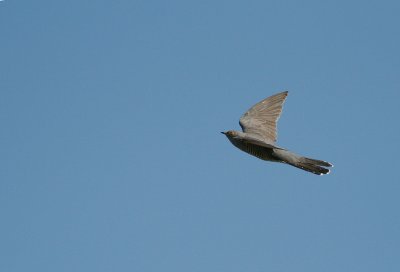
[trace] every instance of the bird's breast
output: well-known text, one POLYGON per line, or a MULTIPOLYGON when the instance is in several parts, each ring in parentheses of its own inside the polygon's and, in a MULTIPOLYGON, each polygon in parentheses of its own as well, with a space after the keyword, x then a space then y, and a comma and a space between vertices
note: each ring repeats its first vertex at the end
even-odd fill
POLYGON ((244 140, 240 140, 232 138, 232 140, 230 137, 230 140, 234 146, 247 153, 260 159, 268 161, 281 161, 279 160, 273 156, 273 149, 271 148, 266 147, 247 142, 244 140))

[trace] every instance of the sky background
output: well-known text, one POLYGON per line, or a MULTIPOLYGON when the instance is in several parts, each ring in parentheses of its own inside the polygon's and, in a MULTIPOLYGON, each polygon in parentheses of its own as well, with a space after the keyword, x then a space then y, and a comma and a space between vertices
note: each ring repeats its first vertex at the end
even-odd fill
POLYGON ((398 1, 155 1, 27 1, 5 0, 0 4, 0 271, 14 272, 31 271, 139 271, 201 272, 278 271, 330 272, 337 271, 400 271, 400 183, 399 179, 400 97, 400 5, 398 1), (239 128, 238 120, 247 109, 258 101, 282 90, 290 91, 278 125, 279 133, 278 144, 300 154, 332 162, 335 166, 331 174, 321 177, 284 165, 264 162, 236 149, 219 131, 239 128))

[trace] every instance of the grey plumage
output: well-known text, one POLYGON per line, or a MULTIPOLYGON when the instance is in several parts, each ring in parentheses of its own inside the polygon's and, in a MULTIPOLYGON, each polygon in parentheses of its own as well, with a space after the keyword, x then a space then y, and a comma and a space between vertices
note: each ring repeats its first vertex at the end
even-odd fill
POLYGON ((285 91, 264 99, 249 109, 240 119, 239 123, 242 128, 243 132, 231 130, 222 133, 226 135, 233 145, 243 151, 263 160, 277 162, 285 163, 309 172, 319 175, 328 174, 330 170, 324 167, 330 167, 334 165, 324 161, 307 158, 293 153, 276 145, 277 135, 277 122, 282 111, 283 104, 289 92, 285 91))

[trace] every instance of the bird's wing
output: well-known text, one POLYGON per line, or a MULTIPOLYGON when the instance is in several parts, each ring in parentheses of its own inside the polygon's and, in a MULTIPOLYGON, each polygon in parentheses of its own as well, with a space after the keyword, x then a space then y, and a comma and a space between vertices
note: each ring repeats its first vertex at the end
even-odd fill
POLYGON ((287 91, 273 95, 261 101, 249 109, 240 119, 239 123, 242 128, 243 132, 251 134, 255 134, 261 137, 267 141, 275 142, 277 138, 277 122, 279 118, 282 111, 282 107, 286 97, 287 97, 288 93, 287 91))

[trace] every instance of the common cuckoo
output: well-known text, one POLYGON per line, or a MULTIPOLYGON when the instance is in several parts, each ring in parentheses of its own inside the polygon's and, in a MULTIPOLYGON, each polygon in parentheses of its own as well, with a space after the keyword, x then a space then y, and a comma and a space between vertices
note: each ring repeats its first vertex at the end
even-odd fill
POLYGON ((253 106, 241 117, 239 123, 243 132, 231 130, 222 133, 229 139, 232 144, 241 150, 263 160, 276 162, 285 163, 309 172, 319 175, 329 174, 330 170, 324 167, 333 167, 331 163, 325 161, 308 158, 298 155, 276 145, 277 135, 277 122, 282 111, 282 106, 289 92, 285 91, 266 98, 253 106))

